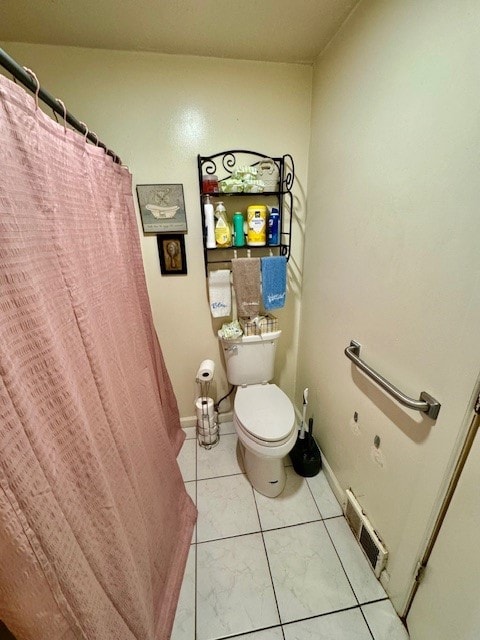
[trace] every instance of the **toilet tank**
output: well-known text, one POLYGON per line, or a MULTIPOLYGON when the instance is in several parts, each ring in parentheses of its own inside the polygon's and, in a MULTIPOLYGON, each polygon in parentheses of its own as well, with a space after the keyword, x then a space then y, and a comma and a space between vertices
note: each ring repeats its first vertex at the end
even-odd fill
POLYGON ((265 383, 271 380, 274 374, 274 364, 277 341, 281 334, 281 330, 257 336, 244 336, 231 340, 220 339, 224 355, 227 373, 227 380, 235 386, 265 383))

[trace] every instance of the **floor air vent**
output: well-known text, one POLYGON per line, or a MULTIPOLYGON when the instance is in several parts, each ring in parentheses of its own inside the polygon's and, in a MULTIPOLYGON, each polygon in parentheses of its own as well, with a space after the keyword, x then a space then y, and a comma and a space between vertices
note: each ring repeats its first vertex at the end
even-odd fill
POLYGON ((354 534, 371 565, 377 577, 379 577, 381 572, 385 566, 388 553, 364 513, 360 505, 351 491, 347 490, 347 501, 345 509, 345 516, 354 534))

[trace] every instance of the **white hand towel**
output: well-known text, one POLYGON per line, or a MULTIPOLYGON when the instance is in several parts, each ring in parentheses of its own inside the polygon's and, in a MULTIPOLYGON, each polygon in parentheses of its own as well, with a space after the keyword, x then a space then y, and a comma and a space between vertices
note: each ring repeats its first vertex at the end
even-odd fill
POLYGON ((208 282, 209 292, 209 297, 211 313, 213 317, 223 317, 230 316, 231 312, 231 295, 230 274, 230 270, 215 270, 209 272, 208 282))

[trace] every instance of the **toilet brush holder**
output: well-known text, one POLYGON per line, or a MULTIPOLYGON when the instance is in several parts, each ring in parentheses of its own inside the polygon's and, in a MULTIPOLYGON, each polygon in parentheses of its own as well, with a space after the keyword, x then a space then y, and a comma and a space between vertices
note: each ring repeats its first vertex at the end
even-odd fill
MULTIPOLYGON (((313 419, 310 417, 308 431, 304 431, 304 438, 297 437, 296 443, 289 454, 295 471, 298 475, 305 477, 312 477, 318 474, 322 467, 321 452, 313 436, 313 419)), ((299 434, 302 433, 300 429, 299 434)))

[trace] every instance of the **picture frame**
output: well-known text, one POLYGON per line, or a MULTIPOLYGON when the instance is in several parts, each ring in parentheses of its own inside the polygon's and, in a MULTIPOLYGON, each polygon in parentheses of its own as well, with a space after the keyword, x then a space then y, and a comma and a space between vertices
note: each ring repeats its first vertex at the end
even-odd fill
POLYGON ((176 234, 164 235, 157 235, 157 241, 160 264, 161 275, 187 275, 187 267, 185 245, 185 236, 182 234, 176 234))
POLYGON ((137 185, 136 189, 142 224, 144 233, 160 234, 167 233, 187 233, 187 224, 183 188, 183 184, 146 184, 144 185, 137 185))

